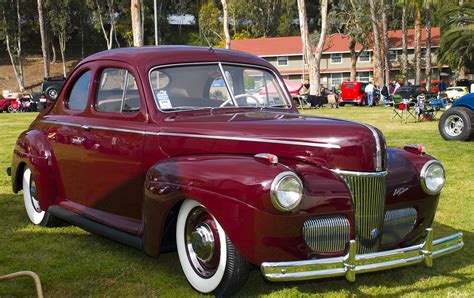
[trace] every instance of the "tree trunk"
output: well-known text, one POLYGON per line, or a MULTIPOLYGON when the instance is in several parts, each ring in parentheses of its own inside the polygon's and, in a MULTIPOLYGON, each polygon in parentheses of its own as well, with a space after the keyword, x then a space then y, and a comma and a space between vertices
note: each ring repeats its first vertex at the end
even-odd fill
POLYGON ((141 1, 139 0, 131 0, 131 18, 133 37, 133 46, 137 47, 141 47, 144 45, 143 41, 143 37, 142 24, 143 21, 141 17, 141 1))
POLYGON ((415 78, 415 84, 419 84, 420 83, 421 73, 421 23, 422 21, 421 10, 420 6, 415 9, 415 52, 414 58, 415 78))
POLYGON ((223 22, 225 38, 225 47, 226 49, 230 49, 231 40, 229 31, 228 18, 228 13, 227 0, 221 0, 221 1, 223 8, 223 22))
POLYGON ((56 50, 54 45, 54 41, 51 40, 51 45, 52 53, 51 62, 52 64, 56 64, 56 58, 57 60, 56 54, 56 50))
POLYGON ((58 38, 60 49, 61 56, 62 62, 63 73, 63 77, 65 77, 67 76, 66 71, 65 54, 66 43, 65 40, 65 36, 61 34, 59 34, 58 38))
POLYGON ((315 62, 314 69, 316 77, 315 80, 316 85, 314 91, 316 95, 321 95, 320 76, 320 62, 324 46, 326 36, 327 26, 327 18, 328 4, 328 0, 321 0, 320 4, 321 18, 321 30, 319 40, 314 54, 315 58, 315 62))
POLYGON ((375 75, 376 73, 376 78, 377 80, 374 80, 376 84, 380 86, 381 82, 383 82, 383 78, 382 59, 381 55, 380 36, 377 25, 376 4, 375 0, 369 0, 371 16, 372 27, 374 36, 374 46, 373 48, 375 64, 374 79, 375 79, 375 75))
POLYGON ((83 25, 82 16, 81 14, 80 18, 81 40, 81 59, 84 59, 84 36, 83 25))
POLYGON ((297 0, 300 31, 301 36, 302 40, 303 52, 303 63, 306 62, 309 67, 310 90, 310 94, 315 95, 314 86, 316 85, 315 80, 315 76, 314 69, 315 61, 314 56, 312 52, 308 26, 307 19, 305 4, 305 0, 297 0))
POLYGON ((113 43, 113 28, 114 30, 113 16, 111 12, 112 8, 111 9, 110 4, 113 4, 113 0, 106 1, 109 5, 109 11, 110 23, 111 25, 109 34, 107 34, 102 17, 101 8, 98 1, 97 0, 95 1, 97 9, 98 10, 96 10, 100 25, 105 39, 107 44, 107 49, 111 50, 113 43))
POLYGON ((408 36, 407 15, 407 8, 406 4, 403 4, 402 11, 402 62, 401 69, 403 80, 404 85, 406 85, 408 81, 408 59, 407 40, 408 36))
POLYGON ((351 66, 350 77, 350 81, 356 81, 356 69, 357 59, 357 55, 355 50, 356 42, 355 40, 351 40, 349 46, 351 58, 351 66))
POLYGON ((430 90, 432 70, 431 63, 431 15, 430 17, 431 9, 431 3, 426 4, 428 5, 426 9, 425 8, 426 22, 426 47, 425 66, 426 88, 427 92, 428 91, 430 90))
POLYGON ((24 84, 24 77, 22 55, 22 49, 21 40, 22 36, 21 25, 21 20, 19 0, 16 1, 17 15, 17 30, 18 34, 17 43, 17 48, 18 66, 18 70, 19 78, 18 76, 19 88, 22 93, 25 89, 24 84))
POLYGON ((41 46, 43 58, 44 73, 44 77, 47 78, 50 76, 50 64, 48 47, 48 43, 45 28, 44 14, 42 13, 44 12, 43 7, 43 0, 37 0, 38 16, 40 32, 41 40, 41 46))
POLYGON ((390 4, 385 1, 387 0, 381 0, 382 12, 382 29, 384 54, 384 59, 385 79, 383 80, 383 84, 379 85, 380 89, 383 85, 387 85, 390 80, 390 67, 391 69, 389 53, 390 47, 388 36, 388 18, 387 13, 390 9, 390 4))

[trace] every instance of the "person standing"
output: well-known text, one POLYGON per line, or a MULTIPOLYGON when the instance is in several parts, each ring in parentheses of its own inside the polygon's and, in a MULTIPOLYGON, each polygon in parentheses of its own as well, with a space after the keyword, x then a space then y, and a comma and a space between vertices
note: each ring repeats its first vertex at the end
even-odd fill
POLYGON ((381 91, 381 95, 383 96, 384 104, 386 106, 388 106, 388 102, 389 92, 387 85, 384 85, 381 91))
POLYGON ((374 84, 373 86, 372 82, 369 82, 368 86, 367 84, 364 90, 367 96, 368 100, 368 105, 369 107, 373 106, 373 96, 375 89, 374 84))

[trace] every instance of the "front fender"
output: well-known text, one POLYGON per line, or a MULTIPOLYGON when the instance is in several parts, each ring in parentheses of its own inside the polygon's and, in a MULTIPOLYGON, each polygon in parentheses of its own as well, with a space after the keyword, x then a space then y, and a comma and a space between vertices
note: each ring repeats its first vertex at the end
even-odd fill
POLYGON ((216 218, 221 224, 229 237, 239 250, 239 244, 242 240, 235 226, 238 226, 238 216, 242 220, 247 218, 241 213, 245 210, 264 210, 279 213, 271 204, 269 193, 271 183, 276 175, 289 169, 285 166, 280 164, 272 164, 247 156, 223 155, 200 155, 198 156, 184 156, 167 159, 156 164, 148 170, 145 185, 144 220, 144 246, 147 253, 153 255, 158 255, 169 212, 177 204, 184 200, 190 198, 203 204, 216 218))
POLYGON ((45 211, 52 204, 57 195, 56 181, 53 168, 54 158, 50 143, 48 142, 47 137, 43 132, 35 130, 23 132, 18 138, 13 152, 12 161, 12 190, 16 193, 22 189, 22 176, 25 166, 29 167, 35 179, 41 208, 45 211))

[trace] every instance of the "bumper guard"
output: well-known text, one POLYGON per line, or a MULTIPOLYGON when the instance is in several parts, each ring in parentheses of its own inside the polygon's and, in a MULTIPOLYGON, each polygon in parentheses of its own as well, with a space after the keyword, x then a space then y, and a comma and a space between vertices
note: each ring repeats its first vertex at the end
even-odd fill
POLYGON ((356 278, 356 274, 379 271, 412 265, 423 262, 430 268, 433 264, 433 259, 442 256, 452 253, 461 249, 464 245, 461 231, 446 237, 435 240, 433 240, 433 232, 432 228, 426 229, 427 235, 424 242, 420 244, 408 247, 386 251, 362 254, 356 254, 357 248, 357 243, 354 239, 349 242, 349 251, 345 256, 321 259, 285 262, 265 262, 261 264, 261 271, 264 277, 271 281, 292 281, 307 280, 341 276, 345 276, 348 281, 354 282, 356 278))

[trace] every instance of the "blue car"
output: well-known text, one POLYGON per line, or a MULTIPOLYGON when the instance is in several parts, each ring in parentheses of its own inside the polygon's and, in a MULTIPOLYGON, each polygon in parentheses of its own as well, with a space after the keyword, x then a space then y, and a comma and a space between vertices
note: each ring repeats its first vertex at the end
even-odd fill
POLYGON ((472 139, 474 136, 474 92, 461 97, 447 110, 442 115, 439 122, 439 130, 442 137, 446 140, 457 140, 466 141, 472 139))

